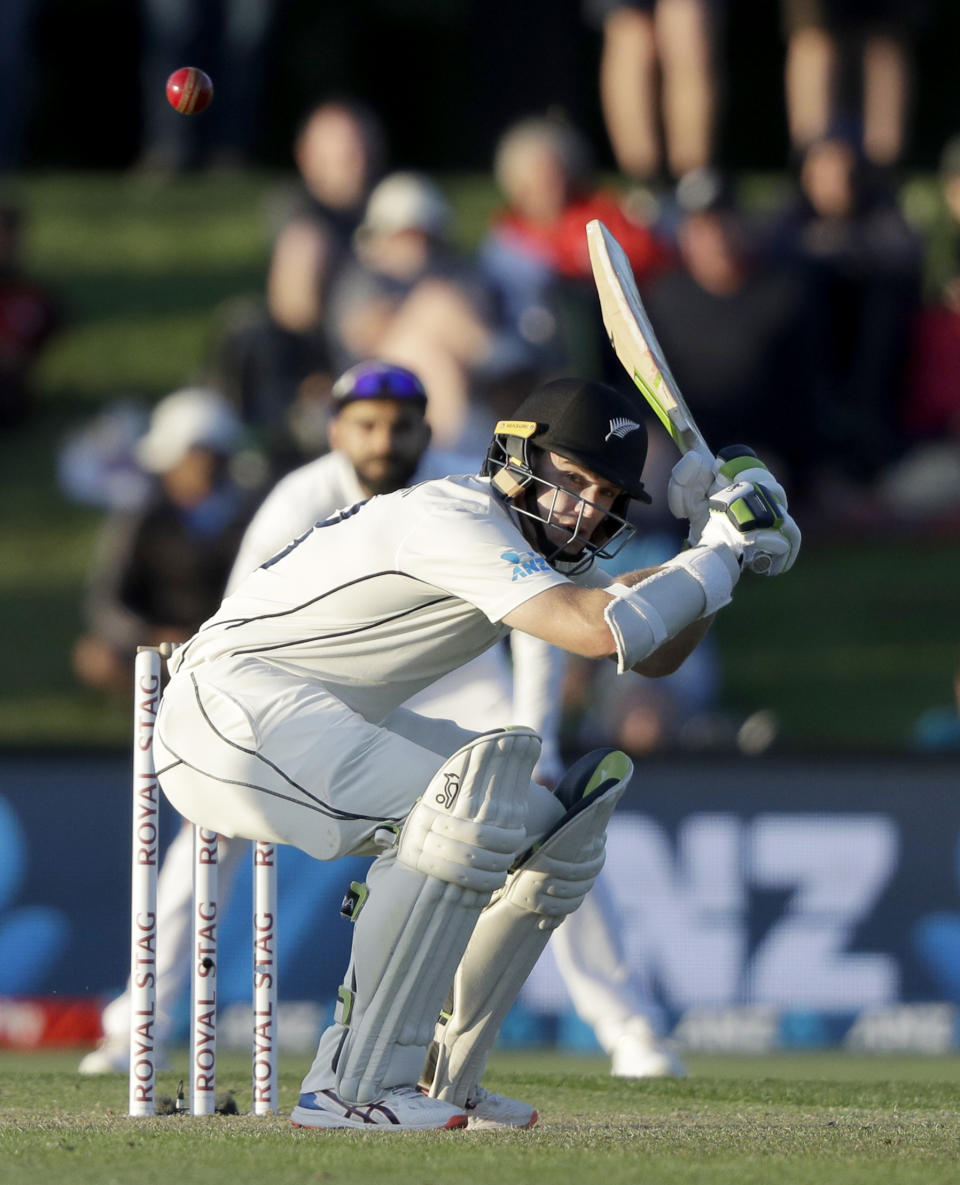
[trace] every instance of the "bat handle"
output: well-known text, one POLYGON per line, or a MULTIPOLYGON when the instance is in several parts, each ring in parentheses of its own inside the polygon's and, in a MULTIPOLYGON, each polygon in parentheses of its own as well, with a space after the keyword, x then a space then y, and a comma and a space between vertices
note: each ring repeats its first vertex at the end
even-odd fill
POLYGON ((675 441, 682 452, 695 452, 711 465, 715 462, 715 457, 703 437, 695 426, 687 425, 681 428, 674 424, 674 437, 675 441))

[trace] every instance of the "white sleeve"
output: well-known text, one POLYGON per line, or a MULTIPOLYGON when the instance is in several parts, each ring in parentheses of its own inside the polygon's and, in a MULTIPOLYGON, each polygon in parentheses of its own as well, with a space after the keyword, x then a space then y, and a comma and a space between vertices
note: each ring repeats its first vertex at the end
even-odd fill
POLYGON ((542 737, 543 747, 538 767, 539 771, 552 782, 562 772, 560 756, 559 729, 562 707, 563 686, 567 665, 567 656, 565 652, 532 635, 515 630, 509 634, 513 667, 513 701, 515 722, 535 729, 542 737))
POLYGON ((497 623, 526 600, 556 585, 568 583, 567 578, 553 570, 490 498, 472 505, 458 499, 456 487, 434 481, 412 492, 404 519, 405 533, 398 540, 394 555, 395 567, 478 608, 491 622, 497 623))
POLYGON ((277 483, 264 500, 249 524, 242 540, 226 586, 226 594, 232 593, 243 579, 318 521, 327 517, 341 506, 344 495, 337 482, 337 469, 329 455, 291 472, 277 483))
POLYGON ((248 525, 241 542, 226 585, 226 594, 230 595, 245 578, 286 543, 291 541, 297 534, 296 528, 290 520, 287 500, 283 493, 281 482, 265 499, 248 525))
POLYGON ((226 593, 233 593, 239 584, 266 561, 319 521, 364 497, 348 461, 339 453, 326 453, 282 478, 264 499, 245 532, 226 586, 226 593))

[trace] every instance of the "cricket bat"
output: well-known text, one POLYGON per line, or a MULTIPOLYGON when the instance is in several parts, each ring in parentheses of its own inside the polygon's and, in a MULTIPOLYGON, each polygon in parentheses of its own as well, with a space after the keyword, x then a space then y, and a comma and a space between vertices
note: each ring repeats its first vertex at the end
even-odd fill
POLYGON ((586 224, 587 243, 604 325, 616 355, 681 452, 697 451, 712 461, 713 456, 679 390, 640 298, 629 261, 617 240, 600 220, 594 219, 586 224))
MULTIPOLYGON (((602 318, 612 346, 619 360, 682 453, 697 451, 712 463, 714 458, 683 398, 672 374, 642 303, 628 259, 617 240, 600 220, 591 220, 586 227, 588 248, 601 308, 602 318)), ((758 552, 751 558, 751 571, 762 573, 769 569, 772 560, 768 553, 758 552)))

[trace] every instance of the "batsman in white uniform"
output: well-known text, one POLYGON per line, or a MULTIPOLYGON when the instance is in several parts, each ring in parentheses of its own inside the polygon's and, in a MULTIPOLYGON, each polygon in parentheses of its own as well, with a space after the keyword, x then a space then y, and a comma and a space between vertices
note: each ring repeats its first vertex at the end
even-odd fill
MULTIPOLYGON (((429 448, 426 392, 418 377, 402 366, 369 361, 353 367, 334 384, 329 432, 332 451, 282 478, 261 505, 245 533, 227 585, 227 593, 293 537, 336 510, 407 485, 477 468, 474 460, 429 448)), ((654 1007, 647 1001, 627 962, 612 892, 602 871, 586 902, 552 936, 553 955, 577 1012, 593 1029, 610 1058, 612 1075, 638 1077, 684 1074, 686 1069, 668 1045, 657 1038, 654 1007)), ((503 645, 493 647, 407 701, 406 706, 423 715, 453 720, 466 728, 483 730, 507 719, 530 726, 541 736, 541 752, 533 778, 552 787, 563 773, 558 738, 560 696, 566 665, 564 653, 527 633, 512 632, 509 660, 503 645)), ((164 853, 158 883, 157 1044, 167 1045, 176 1004, 188 984, 191 953, 193 829, 184 825, 164 853)), ((80 1060, 79 1071, 86 1075, 124 1070, 129 1063, 129 987, 102 1011, 103 1040, 80 1060)), ((249 844, 225 841, 220 843, 218 877, 222 901, 229 895, 240 860, 249 856, 249 844)))
POLYGON ((244 579, 211 619, 173 657, 155 731, 155 761, 162 790, 184 817, 224 835, 292 844, 321 860, 366 853, 376 857, 353 905, 354 941, 333 1024, 324 1032, 292 1119, 306 1127, 530 1127, 538 1117, 533 1106, 485 1091, 479 1081, 501 1022, 554 928, 581 904, 602 866, 606 824, 633 771, 625 754, 603 749, 579 761, 551 792, 531 778, 541 746, 533 729, 509 726, 479 735, 401 707, 412 695, 495 645, 513 628, 589 658, 611 656, 619 668, 656 676, 674 670, 704 635, 715 612, 729 602, 743 565, 776 574, 793 564, 800 541, 782 491, 755 457, 729 472, 702 463, 675 485, 670 504, 691 520, 692 546, 659 568, 626 574, 613 584, 592 569, 594 557, 613 557, 631 533, 625 515, 631 499, 649 500, 641 480, 647 437, 628 400, 609 387, 574 379, 550 382, 525 400, 512 420, 499 422, 482 474, 447 477, 367 500, 310 527, 244 579))
MULTIPOLYGON (((227 587, 228 592, 293 536, 340 508, 415 483, 472 471, 472 459, 430 448, 426 413, 427 395, 418 377, 402 366, 367 361, 351 368, 333 385, 330 429, 331 451, 282 478, 262 503, 246 530, 227 587)), ((682 1075, 686 1069, 667 1044, 658 1040, 653 1013, 628 967, 612 892, 602 872, 587 901, 556 930, 551 940, 555 961, 579 1016, 594 1029, 599 1043, 611 1057, 611 1074, 628 1077, 682 1075)), ((533 778, 553 787, 563 772, 559 743, 560 695, 566 668, 565 653, 529 634, 511 632, 509 660, 503 645, 492 647, 466 665, 446 675, 406 702, 405 706, 428 717, 450 719, 471 730, 490 728, 507 719, 530 726, 541 736, 541 752, 533 778)), ((185 865, 192 859, 192 834, 188 829, 183 838, 185 865)), ((189 896, 179 891, 183 910, 189 912, 189 896)), ((184 922, 181 933, 188 939, 190 927, 184 922)), ((233 844, 228 861, 241 849, 233 844)))

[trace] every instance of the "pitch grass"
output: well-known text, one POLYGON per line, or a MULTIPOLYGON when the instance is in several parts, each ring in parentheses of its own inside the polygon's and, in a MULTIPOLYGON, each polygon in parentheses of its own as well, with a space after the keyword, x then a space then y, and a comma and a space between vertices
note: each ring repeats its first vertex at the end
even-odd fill
MULTIPOLYGON (((642 1185, 887 1185, 952 1185, 960 1174, 960 1058, 897 1059, 828 1054, 752 1059, 693 1058, 687 1080, 611 1080, 601 1059, 550 1055, 495 1055, 486 1080, 491 1087, 538 1103, 542 1122, 530 1132, 470 1133, 321 1133, 292 1129, 287 1119, 304 1065, 285 1059, 280 1066, 281 1115, 265 1118, 248 1116, 127 1118, 124 1075, 90 1080, 77 1076, 75 1054, 0 1055, 0 1183, 71 1181, 72 1185, 166 1185, 201 1181, 206 1185, 235 1185, 239 1182, 424 1185, 556 1185, 560 1182, 642 1185)), ((241 1111, 250 1105, 245 1057, 220 1057, 219 1086, 234 1092, 241 1111)), ((160 1076, 160 1093, 174 1094, 177 1074, 160 1076)))

